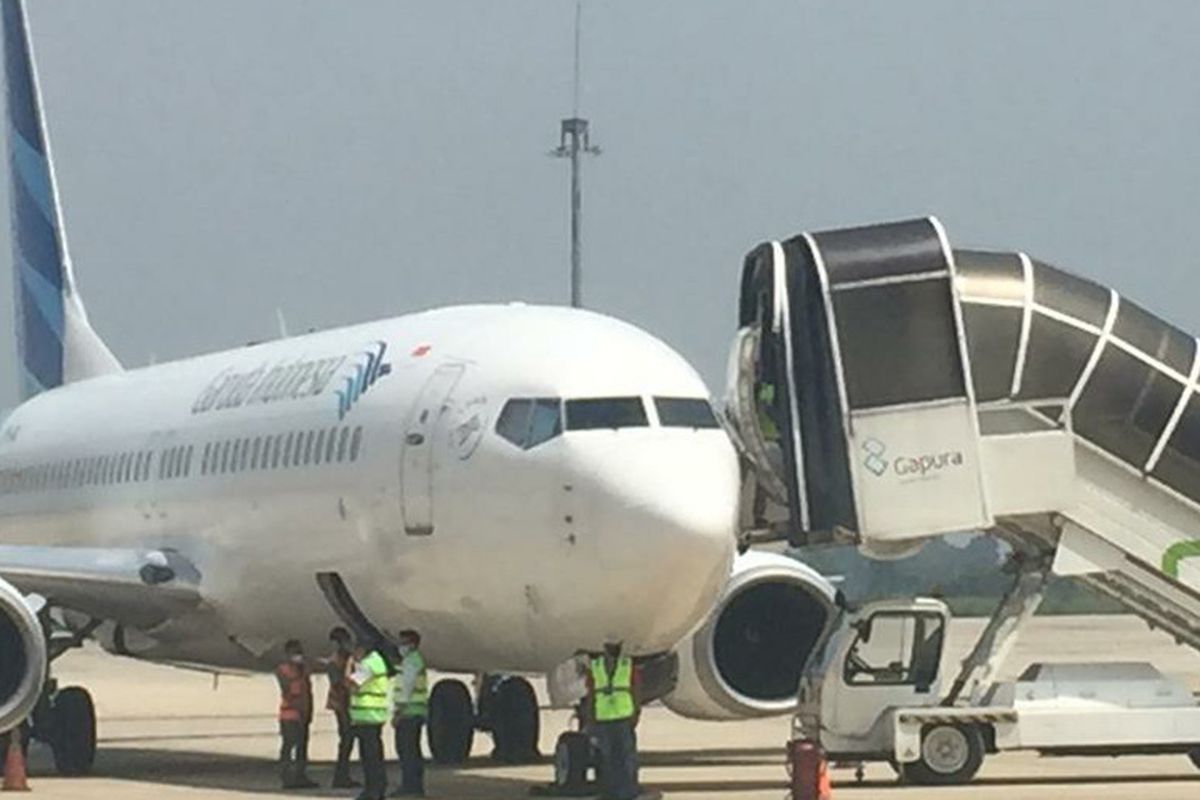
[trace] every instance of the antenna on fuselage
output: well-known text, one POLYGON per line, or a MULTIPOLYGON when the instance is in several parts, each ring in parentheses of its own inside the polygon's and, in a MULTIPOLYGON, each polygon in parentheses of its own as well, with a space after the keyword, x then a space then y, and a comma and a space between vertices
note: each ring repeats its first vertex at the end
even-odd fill
POLYGON ((571 191, 570 197, 571 209, 570 293, 571 307, 582 308, 582 267, 581 236, 582 212, 581 155, 600 155, 600 147, 591 145, 589 135, 589 121, 579 116, 581 77, 581 58, 582 0, 576 0, 574 38, 573 101, 572 117, 561 120, 560 145, 550 153, 555 157, 570 159, 571 191))

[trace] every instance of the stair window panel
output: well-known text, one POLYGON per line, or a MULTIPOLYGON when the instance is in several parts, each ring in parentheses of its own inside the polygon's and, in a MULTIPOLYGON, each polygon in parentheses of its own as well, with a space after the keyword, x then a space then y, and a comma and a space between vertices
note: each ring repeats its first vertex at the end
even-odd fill
POLYGON ((1076 432, 1139 470, 1147 461, 1179 400, 1183 385, 1171 377, 1110 343, 1106 347, 1072 413, 1072 421, 1076 432))
POLYGON ((1193 393, 1189 398, 1183 413, 1151 475, 1165 484, 1200 503, 1200 397, 1193 393))

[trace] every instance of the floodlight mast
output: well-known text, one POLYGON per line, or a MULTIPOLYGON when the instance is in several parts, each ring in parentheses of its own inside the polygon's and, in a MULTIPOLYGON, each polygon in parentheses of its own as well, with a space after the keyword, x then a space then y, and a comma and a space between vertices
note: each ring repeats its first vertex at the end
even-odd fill
POLYGON ((582 190, 581 155, 600 155, 600 148, 590 143, 588 120, 579 116, 580 79, 580 49, 582 2, 577 0, 575 22, 575 46, 573 96, 573 116, 561 121, 560 144, 551 154, 556 157, 570 159, 571 185, 571 209, 570 298, 572 307, 581 308, 583 304, 582 293, 582 190))

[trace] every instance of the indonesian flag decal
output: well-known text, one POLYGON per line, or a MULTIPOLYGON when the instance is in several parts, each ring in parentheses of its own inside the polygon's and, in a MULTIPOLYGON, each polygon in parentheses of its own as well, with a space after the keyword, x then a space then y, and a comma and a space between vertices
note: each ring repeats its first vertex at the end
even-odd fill
POLYGON ((428 344, 421 344, 413 349, 411 352, 411 357, 418 358, 423 357, 431 351, 432 347, 428 344))

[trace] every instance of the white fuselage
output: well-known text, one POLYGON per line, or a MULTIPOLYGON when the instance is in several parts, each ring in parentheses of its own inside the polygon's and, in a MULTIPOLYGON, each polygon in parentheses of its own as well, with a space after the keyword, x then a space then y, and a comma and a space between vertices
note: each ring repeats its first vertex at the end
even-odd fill
POLYGON ((513 305, 450 308, 261 344, 70 384, 34 397, 9 415, 0 438, 0 544, 173 548, 198 567, 203 605, 150 631, 121 630, 119 647, 142 657, 223 667, 268 666, 284 640, 297 637, 317 651, 337 619, 315 580, 320 571, 339 574, 368 618, 381 629, 420 628, 429 661, 442 669, 544 671, 582 650, 620 639, 637 654, 667 651, 703 619, 730 572, 739 478, 734 450, 721 428, 662 427, 652 398, 707 398, 705 385, 682 358, 656 338, 609 317, 569 309, 513 305), (525 449, 496 434, 498 415, 511 398, 607 398, 640 397, 648 415, 647 426, 563 431, 525 449))

